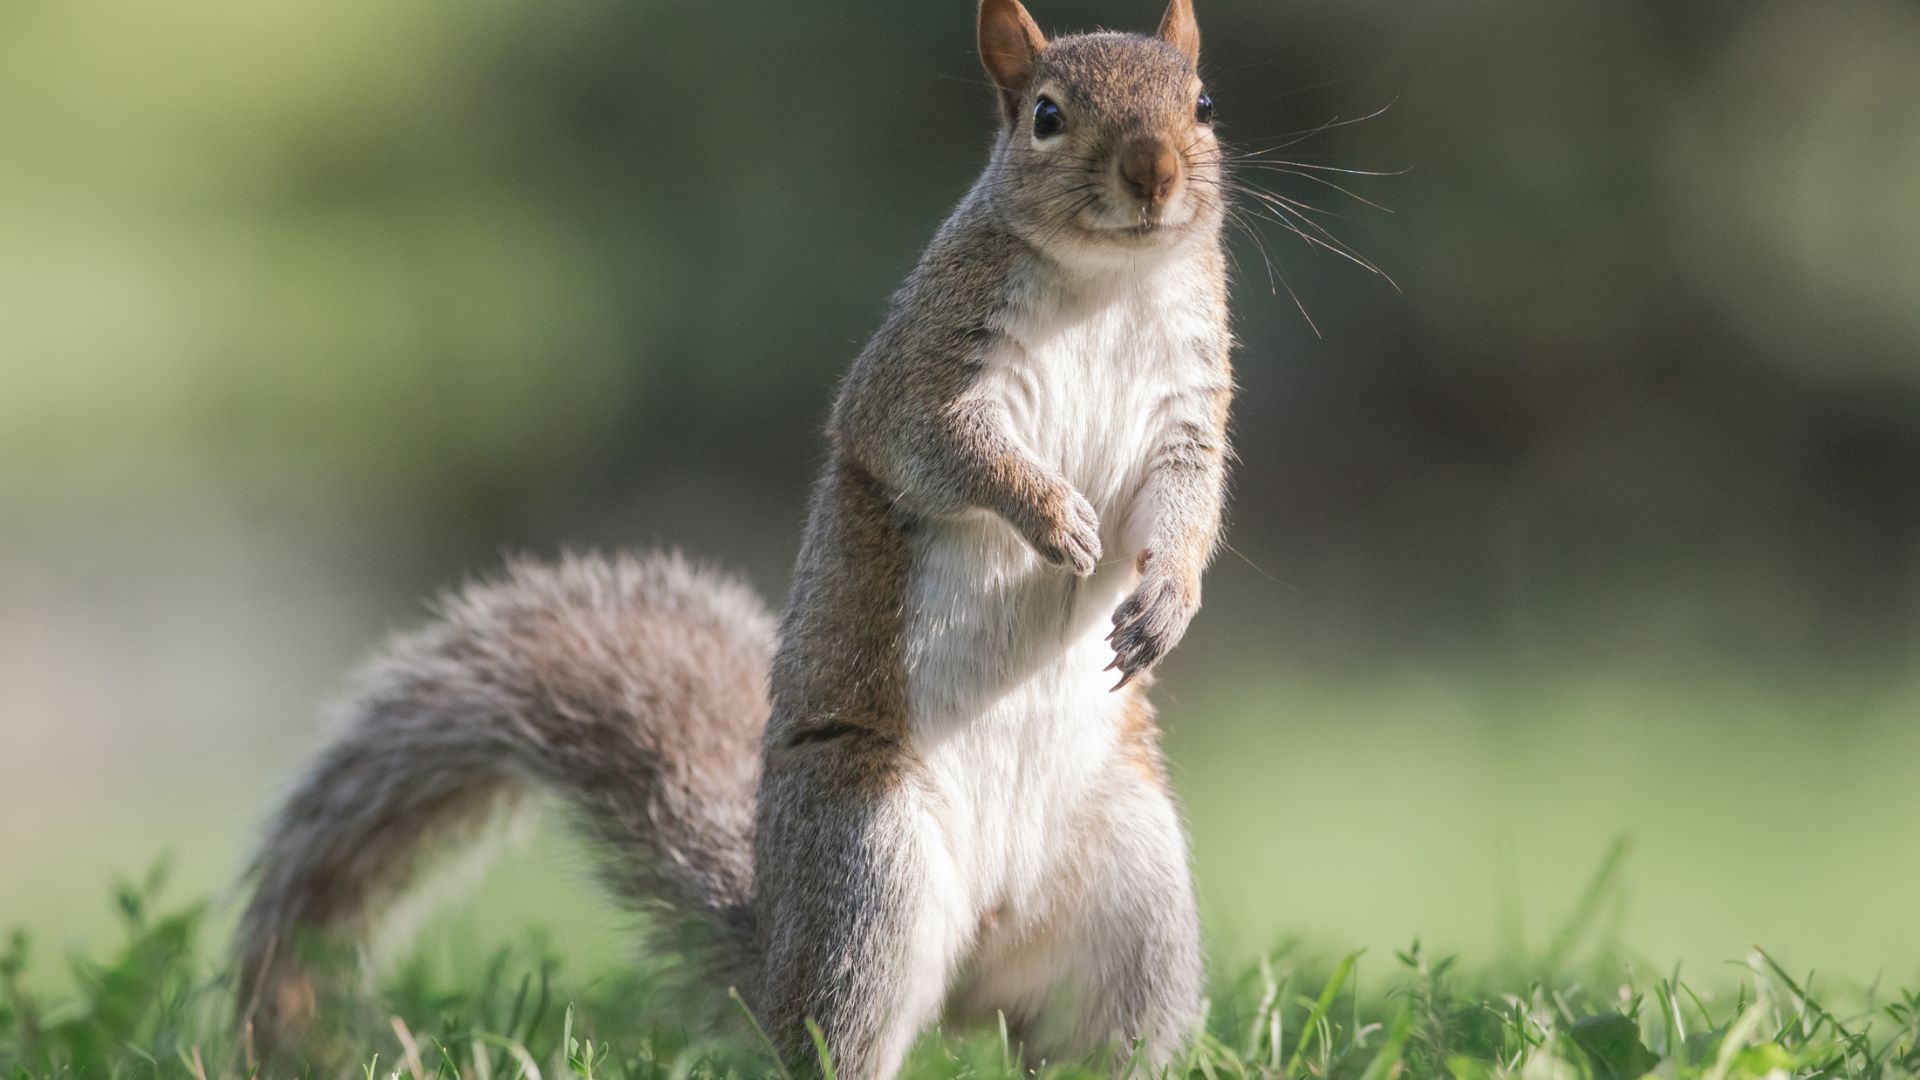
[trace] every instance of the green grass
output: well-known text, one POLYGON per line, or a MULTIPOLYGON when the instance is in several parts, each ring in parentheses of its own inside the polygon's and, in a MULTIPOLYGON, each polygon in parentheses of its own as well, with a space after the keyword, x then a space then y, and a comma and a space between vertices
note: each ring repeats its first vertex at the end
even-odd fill
MULTIPOLYGON (((1633 969, 1606 940, 1592 940, 1593 917, 1619 885, 1622 845, 1610 853, 1544 951, 1530 960, 1477 966, 1412 945, 1387 957, 1350 953, 1328 957, 1297 945, 1282 948, 1215 981, 1207 1030, 1173 1074, 1215 1080, 1231 1077, 1452 1078, 1627 1078, 1905 1077, 1920 1074, 1920 993, 1868 989, 1831 994, 1756 948, 1741 965, 1703 980, 1633 969)), ((582 1078, 768 1077, 781 1074, 742 1008, 707 1025, 690 1021, 663 971, 640 967, 576 981, 553 949, 538 939, 474 958, 460 977, 436 976, 423 961, 404 965, 379 994, 343 1019, 355 1072, 365 1077, 582 1078)), ((0 1077, 221 1077, 257 1073, 226 1024, 232 1004, 230 979, 204 960, 205 906, 161 906, 164 873, 114 891, 122 944, 103 955, 70 954, 71 990, 48 995, 29 977, 34 965, 48 963, 26 931, 15 931, 0 949, 0 1077)), ((995 1078, 1019 1076, 1021 1055, 1003 1030, 929 1034, 915 1048, 903 1076, 995 1078)), ((1144 1075, 1122 1047, 1109 1060, 1042 1064, 1046 1077, 1144 1075)))
MULTIPOLYGON (((1920 789, 1911 776, 1920 747, 1920 679, 1733 673, 1494 672, 1461 664, 1309 676, 1222 658, 1217 671, 1192 663, 1159 689, 1175 785, 1190 827, 1202 915, 1218 967, 1231 971, 1289 935, 1337 952, 1365 946, 1374 965, 1417 935, 1434 949, 1470 957, 1475 970, 1525 970, 1518 961, 1544 953, 1611 839, 1633 836, 1621 888, 1594 914, 1588 936, 1604 936, 1643 971, 1683 964, 1702 976, 1764 942, 1792 971, 1817 966, 1830 986, 1920 985, 1912 900, 1920 888, 1920 789)), ((226 895, 264 814, 313 739, 303 702, 278 706, 279 736, 258 735, 263 706, 213 718, 126 712, 127 731, 102 727, 86 747, 0 756, 0 928, 30 926, 46 959, 117 933, 102 897, 118 871, 173 851, 177 896, 226 895)), ((447 953, 484 954, 540 924, 568 958, 611 958, 628 939, 623 917, 592 887, 591 858, 556 825, 504 850, 492 873, 461 897, 456 918, 435 919, 423 941, 442 968, 447 953)), ((39 962, 28 982, 37 992, 71 992, 65 963, 39 962)), ((4 745, 22 723, 59 726, 58 711, 6 715, 4 745)))
MULTIPOLYGON (((1920 793, 1908 776, 1920 745, 1920 685, 1909 675, 1887 680, 1614 676, 1539 679, 1437 667, 1332 681, 1282 675, 1171 679, 1163 701, 1176 784, 1187 810, 1215 980, 1208 1031, 1183 1076, 1429 1077, 1680 1077, 1916 1075, 1914 997, 1889 988, 1920 985, 1911 935, 1920 793)), ((215 960, 233 907, 185 908, 163 898, 219 891, 295 747, 234 756, 232 730, 182 723, 163 770, 145 756, 118 772, 53 755, 0 786, 0 820, 35 822, 0 844, 0 928, 24 924, 31 938, 0 935, 0 1076, 247 1076, 246 1055, 227 1032, 232 988, 215 960), (108 892, 109 872, 170 846, 179 851, 172 895, 147 880, 108 892)), ((502 1080, 539 1075, 770 1077, 777 1071, 737 1008, 709 1023, 692 1014, 666 971, 626 963, 627 919, 594 897, 587 854, 557 829, 537 829, 448 917, 428 923, 413 954, 345 1024, 366 1077, 414 1073, 399 1031, 417 1047, 421 1072, 502 1080)), ((916 1049, 907 1076, 1011 1076, 1019 1054, 990 1030, 931 1036, 916 1049)))

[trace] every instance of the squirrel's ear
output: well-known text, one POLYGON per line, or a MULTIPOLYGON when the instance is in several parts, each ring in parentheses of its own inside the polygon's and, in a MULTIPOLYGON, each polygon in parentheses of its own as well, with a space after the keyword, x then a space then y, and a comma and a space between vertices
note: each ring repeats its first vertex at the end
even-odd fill
POLYGON ((1197 68, 1200 44, 1200 34, 1192 9, 1191 0, 1172 0, 1158 31, 1158 36, 1181 52, 1191 65, 1197 68))
POLYGON ((999 91, 1003 116, 1011 122, 1019 107, 1020 100, 1033 73, 1039 54, 1047 45, 1045 37, 1019 0, 981 0, 978 17, 978 44, 981 60, 999 91))

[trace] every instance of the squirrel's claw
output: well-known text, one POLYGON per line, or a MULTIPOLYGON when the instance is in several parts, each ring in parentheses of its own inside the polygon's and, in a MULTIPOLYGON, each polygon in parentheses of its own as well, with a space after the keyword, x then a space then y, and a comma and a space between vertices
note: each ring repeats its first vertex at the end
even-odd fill
POLYGON ((1178 643, 1198 606, 1197 596, 1173 578, 1154 575, 1147 578, 1113 613, 1114 628, 1107 636, 1115 651, 1114 659, 1105 670, 1122 670, 1123 676, 1110 692, 1117 691, 1155 664, 1178 643))

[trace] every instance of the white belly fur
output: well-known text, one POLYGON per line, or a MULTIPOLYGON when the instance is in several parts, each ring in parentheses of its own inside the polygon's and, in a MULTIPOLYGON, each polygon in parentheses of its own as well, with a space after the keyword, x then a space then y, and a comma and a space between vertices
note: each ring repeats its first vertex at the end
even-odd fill
POLYGON ((911 738, 933 786, 934 812, 964 896, 953 897, 952 919, 973 923, 988 911, 1014 923, 1045 908, 1041 892, 1057 868, 1055 844, 1072 841, 1063 826, 1113 760, 1126 698, 1111 691, 1110 614, 1136 582, 1135 560, 1144 543, 1153 508, 1139 505, 1149 463, 1167 422, 1167 402, 1217 377, 1193 363, 1194 317, 1164 306, 1157 297, 1183 294, 1179 286, 1136 281, 1099 302, 1045 303, 1006 330, 1009 340, 989 357, 976 392, 1002 403, 1031 456, 1055 467, 1086 496, 1100 516, 1103 557, 1096 574, 1084 579, 1044 563, 1005 521, 984 511, 931 526, 915 544, 905 645, 911 738))

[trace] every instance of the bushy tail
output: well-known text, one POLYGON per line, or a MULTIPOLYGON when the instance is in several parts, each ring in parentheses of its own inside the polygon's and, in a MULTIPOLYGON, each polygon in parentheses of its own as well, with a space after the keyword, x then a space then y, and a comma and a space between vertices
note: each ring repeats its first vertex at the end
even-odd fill
POLYGON ((390 642, 364 670, 338 732, 296 783, 272 819, 251 866, 253 892, 235 939, 241 1020, 261 1047, 284 1042, 304 1028, 316 1007, 315 977, 306 960, 316 939, 363 943, 384 909, 404 892, 420 867, 531 787, 553 791, 606 854, 600 861, 612 890, 633 904, 661 905, 701 926, 713 948, 714 980, 740 980, 751 937, 751 840, 774 622, 756 595, 736 580, 693 567, 676 555, 612 559, 569 558, 554 566, 516 563, 501 581, 471 587, 442 600, 436 623, 390 642))

